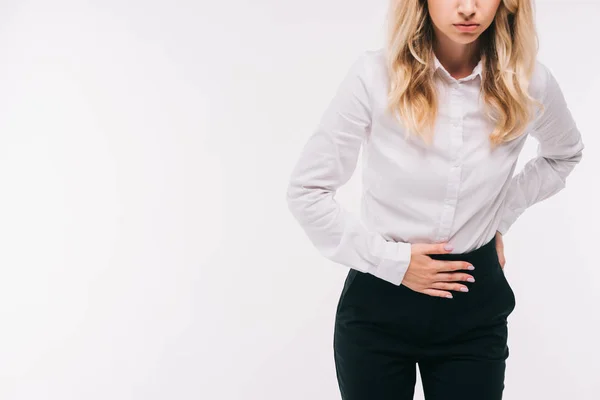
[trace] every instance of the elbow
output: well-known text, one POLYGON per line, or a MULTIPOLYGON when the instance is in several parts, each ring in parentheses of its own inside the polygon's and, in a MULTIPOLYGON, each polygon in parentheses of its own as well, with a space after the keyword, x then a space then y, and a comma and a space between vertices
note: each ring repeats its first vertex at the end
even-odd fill
POLYGON ((332 209, 335 211, 336 205, 333 199, 335 191, 316 185, 310 185, 303 180, 293 179, 288 182, 286 192, 286 198, 287 208, 296 219, 304 225, 311 225, 319 223, 330 218, 332 209))
POLYGON ((300 218, 304 214, 307 207, 307 192, 305 187, 298 181, 292 178, 287 185, 285 198, 288 210, 295 216, 293 217, 300 218))
POLYGON ((568 176, 569 176, 582 159, 583 154, 582 150, 580 150, 568 157, 556 158, 552 158, 544 157, 551 168, 556 174, 562 183, 562 187, 566 186, 568 176))
POLYGON ((287 207, 290 212, 294 213, 294 212, 296 208, 295 206, 297 202, 298 196, 297 192, 298 194, 297 188, 291 180, 287 185, 286 190, 285 199, 287 207))
POLYGON ((580 135, 579 138, 575 146, 574 146, 570 156, 565 159, 564 161, 574 165, 578 164, 582 159, 583 155, 583 150, 585 149, 585 145, 580 135))
POLYGON ((580 141, 578 146, 575 149, 575 150, 569 157, 562 159, 562 162, 566 164, 572 169, 579 163, 580 163, 583 157, 583 149, 585 148, 584 143, 580 141))
POLYGON ((583 150, 577 150, 577 151, 565 157, 565 156, 558 158, 551 158, 545 157, 548 161, 548 162, 552 164, 555 169, 564 169, 570 171, 582 160, 583 154, 583 150))
POLYGON ((582 159, 583 155, 583 151, 585 147, 585 146, 581 140, 580 140, 577 147, 575 147, 575 150, 570 157, 567 158, 563 161, 570 163, 574 165, 578 164, 582 159))

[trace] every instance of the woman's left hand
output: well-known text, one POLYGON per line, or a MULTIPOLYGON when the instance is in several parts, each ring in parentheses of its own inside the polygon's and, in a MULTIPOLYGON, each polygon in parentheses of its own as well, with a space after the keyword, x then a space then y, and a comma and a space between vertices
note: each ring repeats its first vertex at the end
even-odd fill
POLYGON ((502 235, 498 230, 496 233, 496 249, 498 256, 499 262, 501 266, 502 269, 504 269, 505 262, 504 251, 504 247, 502 235))

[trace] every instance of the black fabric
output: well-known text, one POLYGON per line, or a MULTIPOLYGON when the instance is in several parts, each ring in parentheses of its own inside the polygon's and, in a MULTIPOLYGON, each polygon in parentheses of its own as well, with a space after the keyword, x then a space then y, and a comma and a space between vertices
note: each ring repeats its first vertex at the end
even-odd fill
POLYGON ((426 400, 498 400, 502 398, 506 363, 509 353, 508 344, 508 317, 516 307, 515 296, 498 261, 494 237, 487 244, 470 252, 459 254, 431 254, 432 258, 442 260, 460 260, 469 262, 475 266, 475 270, 463 270, 475 278, 475 282, 458 281, 469 288, 469 292, 450 291, 455 298, 435 297, 414 291, 403 285, 397 286, 369 274, 350 269, 337 306, 333 343, 336 372, 342 400, 413 400, 418 365, 426 400))

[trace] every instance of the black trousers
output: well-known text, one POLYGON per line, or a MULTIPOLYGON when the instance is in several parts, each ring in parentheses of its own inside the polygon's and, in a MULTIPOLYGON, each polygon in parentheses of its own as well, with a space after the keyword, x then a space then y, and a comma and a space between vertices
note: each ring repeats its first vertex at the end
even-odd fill
POLYGON ((474 270, 455 271, 470 273, 476 282, 458 281, 469 288, 469 292, 451 291, 453 298, 436 297, 414 291, 403 285, 397 286, 369 274, 350 269, 341 294, 336 312, 333 345, 337 379, 343 400, 408 400, 413 398, 416 381, 416 366, 418 365, 426 400, 500 400, 504 389, 505 367, 509 352, 507 344, 508 332, 507 316, 515 309, 515 296, 499 263, 494 237, 487 244, 470 252, 459 254, 430 254, 433 259, 467 261, 476 266, 474 270))

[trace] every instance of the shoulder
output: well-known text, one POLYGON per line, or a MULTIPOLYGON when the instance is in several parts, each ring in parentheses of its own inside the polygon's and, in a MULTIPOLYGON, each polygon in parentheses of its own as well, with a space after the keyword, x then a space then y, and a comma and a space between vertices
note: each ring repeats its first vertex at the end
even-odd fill
POLYGON ((375 49, 367 49, 362 51, 358 58, 363 64, 366 70, 367 70, 371 73, 381 72, 383 68, 385 68, 387 63, 386 56, 386 52, 384 48, 377 48, 375 49))
POLYGON ((558 83, 556 79, 548 65, 538 59, 537 58, 534 69, 529 85, 530 94, 535 98, 543 102, 555 94, 557 90, 560 90, 558 83))
POLYGON ((371 49, 367 49, 363 51, 363 56, 367 59, 372 63, 377 64, 381 64, 385 65, 386 59, 386 55, 385 48, 380 47, 380 48, 371 49))
POLYGON ((565 133, 577 128, 566 99, 562 89, 551 69, 544 63, 537 61, 536 66, 536 72, 531 80, 532 91, 536 91, 534 95, 542 104, 542 109, 537 108, 535 118, 534 132, 536 137, 547 135, 553 136, 557 134, 565 133))
POLYGON ((384 48, 378 48, 374 49, 366 49, 359 52, 355 57, 350 69, 350 74, 359 78, 368 89, 372 89, 374 85, 376 85, 385 80, 387 76, 386 71, 387 66, 386 59, 386 53, 384 48))
POLYGON ((351 69, 359 73, 372 73, 386 65, 385 52, 384 48, 378 48, 376 49, 365 49, 357 53, 354 57, 352 62, 351 69))

